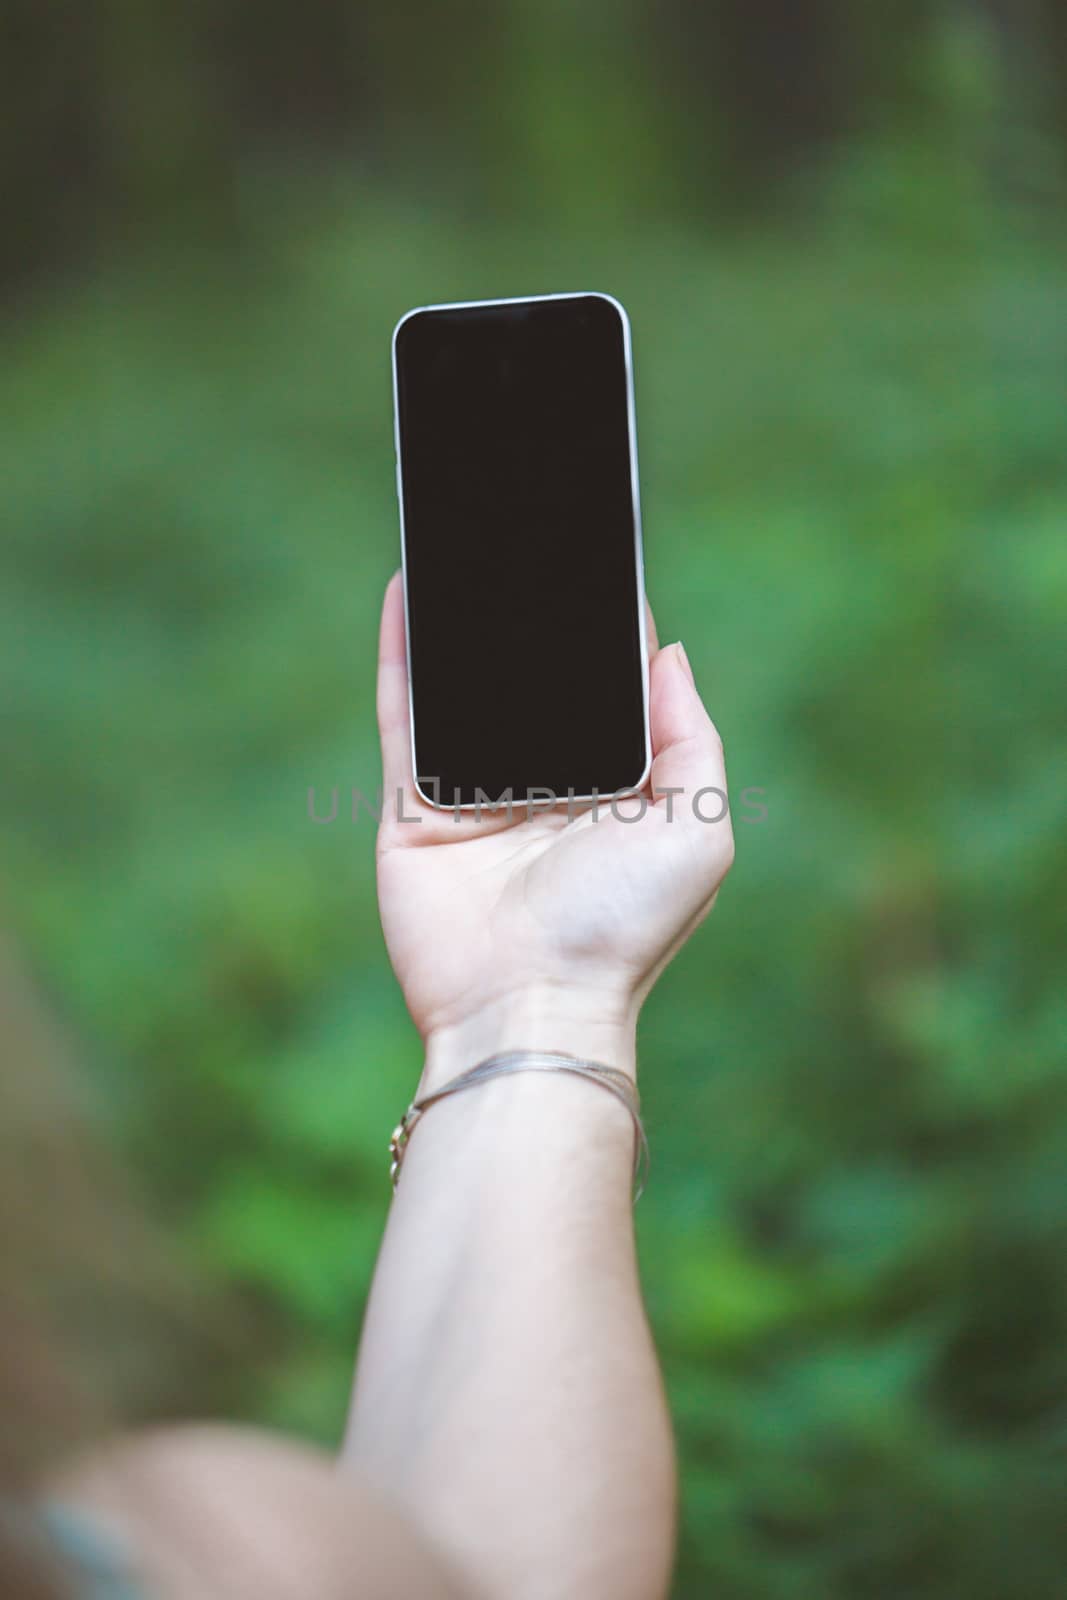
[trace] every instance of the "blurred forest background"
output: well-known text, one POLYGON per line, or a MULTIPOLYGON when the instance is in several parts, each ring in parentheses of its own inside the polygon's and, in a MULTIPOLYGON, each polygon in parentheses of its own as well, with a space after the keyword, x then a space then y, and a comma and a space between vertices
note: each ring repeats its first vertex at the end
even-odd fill
POLYGON ((1028 1600, 1063 1595, 1067 1562, 1067 1010, 1064 975, 1067 548, 1067 11, 1055 0, 885 0, 438 0, 237 4, 237 0, 9 0, 4 13, 3 520, 0 591, 4 912, 81 1049, 116 1140, 211 1305, 234 1296, 254 1333, 246 1348, 193 1364, 155 1406, 218 1410, 337 1440, 358 1323, 387 1202, 385 1142, 418 1074, 418 1045, 391 979, 377 927, 369 820, 310 823, 307 790, 378 786, 372 671, 381 591, 397 560, 388 339, 400 312, 431 300, 595 288, 618 294, 633 317, 649 588, 664 639, 682 636, 726 741, 734 790, 764 788, 767 821, 738 824, 738 863, 713 919, 661 982, 643 1022, 642 1073, 655 1167, 638 1215, 645 1281, 678 1424, 686 1495, 678 1600, 1028 1600))

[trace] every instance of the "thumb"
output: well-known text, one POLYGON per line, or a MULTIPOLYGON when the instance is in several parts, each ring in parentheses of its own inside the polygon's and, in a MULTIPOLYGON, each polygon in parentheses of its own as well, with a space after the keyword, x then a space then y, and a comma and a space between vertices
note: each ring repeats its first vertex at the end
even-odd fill
POLYGON ((377 692, 377 710, 382 753, 383 785, 386 808, 383 815, 390 815, 399 791, 406 802, 414 798, 411 756, 408 683, 402 578, 398 571, 388 585, 384 599, 380 632, 377 692))

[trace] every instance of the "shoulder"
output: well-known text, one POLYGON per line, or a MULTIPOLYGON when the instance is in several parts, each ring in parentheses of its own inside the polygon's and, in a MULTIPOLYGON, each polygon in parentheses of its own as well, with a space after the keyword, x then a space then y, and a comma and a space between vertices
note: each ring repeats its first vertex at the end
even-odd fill
POLYGON ((72 1464, 48 1486, 49 1502, 70 1508, 126 1552, 131 1568, 141 1577, 146 1594, 193 1600, 252 1600, 347 1600, 358 1595, 365 1600, 475 1600, 470 1586, 462 1582, 406 1515, 362 1477, 313 1450, 251 1430, 211 1426, 183 1426, 117 1441, 72 1464))

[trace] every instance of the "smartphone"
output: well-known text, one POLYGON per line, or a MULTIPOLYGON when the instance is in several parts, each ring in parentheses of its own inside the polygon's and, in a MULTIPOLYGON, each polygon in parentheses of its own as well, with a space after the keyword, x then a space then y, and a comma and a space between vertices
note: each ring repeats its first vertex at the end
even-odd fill
POLYGON ((648 676, 630 329, 626 311, 610 294, 578 293, 419 307, 402 317, 393 335, 394 400, 414 766, 418 791, 432 806, 472 809, 491 803, 588 800, 642 787, 649 773, 648 676))

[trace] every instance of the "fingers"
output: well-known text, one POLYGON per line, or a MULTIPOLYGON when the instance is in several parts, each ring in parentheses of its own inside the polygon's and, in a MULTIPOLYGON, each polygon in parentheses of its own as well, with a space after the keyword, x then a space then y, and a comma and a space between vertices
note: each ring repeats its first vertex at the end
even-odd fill
POLYGON ((654 803, 680 819, 710 824, 721 815, 722 827, 728 834, 726 777, 722 743, 697 691, 685 651, 679 643, 660 649, 650 665, 650 719, 654 757, 650 779, 654 803))
POLYGON ((649 601, 646 594, 644 601, 648 655, 650 660, 656 655, 659 649, 658 635, 654 615, 649 601))
POLYGON ((383 784, 387 805, 394 803, 398 789, 408 798, 414 795, 411 764, 408 681, 402 574, 398 570, 389 583, 385 592, 380 628, 377 697, 377 710, 382 756, 383 784))
MULTIPOLYGON (((655 805, 669 814, 711 823, 722 813, 723 828, 715 832, 729 834, 725 767, 721 740, 700 698, 683 648, 679 643, 660 649, 653 614, 646 598, 646 626, 649 654, 649 710, 654 758, 649 781, 655 805)), ((383 780, 388 815, 400 791, 405 810, 426 810, 415 791, 411 763, 410 714, 402 574, 398 570, 388 584, 383 603, 379 647, 377 707, 382 756, 383 780)))

